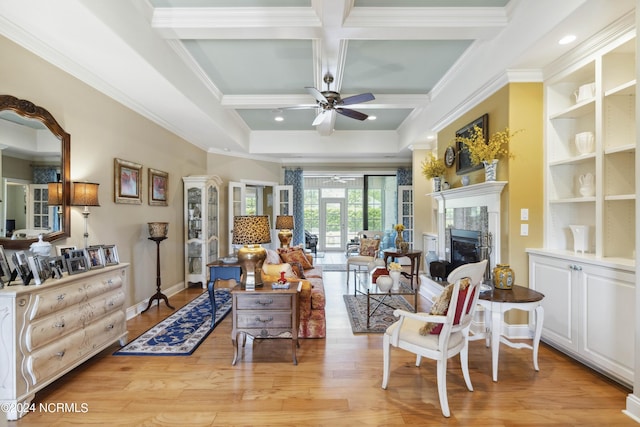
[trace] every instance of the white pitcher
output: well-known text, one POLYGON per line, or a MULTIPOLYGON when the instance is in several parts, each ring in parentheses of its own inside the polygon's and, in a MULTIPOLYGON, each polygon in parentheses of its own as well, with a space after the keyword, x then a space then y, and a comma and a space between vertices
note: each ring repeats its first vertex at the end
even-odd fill
POLYGON ((587 197, 595 195, 595 176, 591 173, 586 173, 579 176, 578 180, 580 185, 579 191, 581 195, 587 197))
POLYGON ((575 135, 575 145, 577 149, 580 154, 585 154, 593 152, 594 146, 594 136, 592 132, 580 132, 575 135))
POLYGON ((593 98, 595 95, 595 83, 589 83, 580 86, 574 93, 574 96, 577 103, 593 98))

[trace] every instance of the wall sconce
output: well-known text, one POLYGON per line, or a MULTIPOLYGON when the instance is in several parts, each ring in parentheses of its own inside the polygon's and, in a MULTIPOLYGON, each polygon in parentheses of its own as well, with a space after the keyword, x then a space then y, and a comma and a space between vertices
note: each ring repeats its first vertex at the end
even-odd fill
POLYGON ((281 248, 289 248, 292 237, 292 229, 294 229, 294 217, 291 215, 278 215, 276 218, 276 224, 275 228, 279 230, 278 237, 281 244, 281 248))
POLYGON ((265 215, 263 216, 234 216, 233 233, 232 244, 245 245, 238 250, 238 263, 240 264, 242 275, 240 285, 247 290, 251 290, 263 285, 261 274, 263 262, 266 258, 266 250, 259 245, 263 243, 271 243, 269 217, 265 215))
POLYGON ((90 213, 89 208, 91 206, 99 206, 98 195, 98 189, 99 185, 98 183, 78 182, 73 182, 73 190, 71 196, 71 206, 85 206, 82 214, 84 218, 84 245, 86 249, 88 246, 88 217, 90 213))

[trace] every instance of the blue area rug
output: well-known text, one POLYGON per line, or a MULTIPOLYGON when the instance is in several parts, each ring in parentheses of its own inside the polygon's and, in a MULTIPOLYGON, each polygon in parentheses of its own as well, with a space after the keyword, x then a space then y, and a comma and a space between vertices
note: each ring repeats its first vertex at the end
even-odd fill
POLYGON ((215 289, 216 317, 213 328, 211 324, 211 303, 207 292, 199 296, 153 327, 114 353, 114 355, 175 356, 190 356, 204 340, 231 310, 232 304, 229 289, 215 289))

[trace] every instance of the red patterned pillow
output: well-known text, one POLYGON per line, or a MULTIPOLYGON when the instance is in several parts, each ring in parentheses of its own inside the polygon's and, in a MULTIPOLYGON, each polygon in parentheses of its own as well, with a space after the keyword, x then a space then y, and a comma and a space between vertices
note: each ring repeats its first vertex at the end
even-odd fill
POLYGON ((287 263, 300 263, 304 270, 313 268, 313 265, 309 261, 304 251, 299 248, 290 248, 286 249, 279 249, 278 251, 283 261, 287 263))
POLYGON ((375 257, 380 245, 380 239, 364 239, 364 238, 360 240, 360 250, 359 254, 362 256, 368 256, 375 257))
MULTIPOLYGON (((432 306, 429 314, 436 315, 446 315, 448 311, 449 306, 454 284, 453 283, 448 285, 438 297, 432 306)), ((453 323, 459 324, 462 313, 464 302, 467 294, 468 288, 471 282, 469 278, 462 278, 460 281, 460 286, 457 301, 456 311, 453 323)), ((439 335, 443 327, 443 323, 437 323, 427 322, 419 331, 421 335, 433 334, 435 335, 439 335)), ((470 311, 471 307, 467 307, 467 313, 470 311)))

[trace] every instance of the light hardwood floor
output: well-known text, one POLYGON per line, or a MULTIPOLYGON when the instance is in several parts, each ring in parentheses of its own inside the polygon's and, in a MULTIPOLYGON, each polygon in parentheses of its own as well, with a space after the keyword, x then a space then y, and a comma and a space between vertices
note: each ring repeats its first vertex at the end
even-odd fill
MULTIPOLYGON (((418 369, 413 356, 396 348, 392 353, 392 370, 388 390, 381 389, 382 363, 382 336, 374 334, 353 335, 342 298, 346 285, 345 272, 325 272, 327 338, 301 340, 297 367, 290 362, 290 343, 286 340, 265 340, 248 343, 237 366, 231 366, 233 352, 230 339, 231 316, 227 316, 191 357, 134 357, 112 356, 117 344, 36 394, 35 404, 44 403, 53 412, 36 411, 9 425, 32 426, 104 425, 191 426, 242 425, 262 426, 302 425, 488 425, 492 426, 533 425, 539 426, 638 425, 621 413, 629 391, 546 346, 541 346, 538 373, 533 370, 530 351, 501 347, 498 383, 491 381, 490 352, 481 341, 470 342, 470 372, 475 392, 466 391, 457 357, 449 362, 447 379, 451 419, 442 416, 437 395, 434 363, 425 359, 418 369), (71 413, 54 405, 86 404, 87 412, 71 413)), ((131 340, 172 312, 163 304, 127 322, 131 340)), ((181 307, 204 290, 190 287, 169 299, 173 306, 181 307)))

